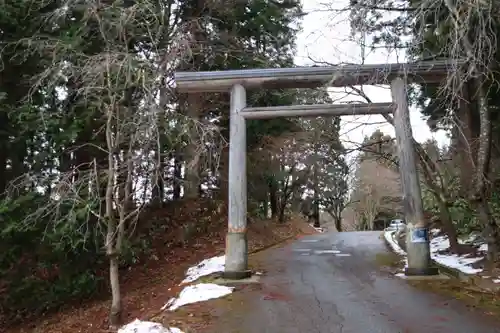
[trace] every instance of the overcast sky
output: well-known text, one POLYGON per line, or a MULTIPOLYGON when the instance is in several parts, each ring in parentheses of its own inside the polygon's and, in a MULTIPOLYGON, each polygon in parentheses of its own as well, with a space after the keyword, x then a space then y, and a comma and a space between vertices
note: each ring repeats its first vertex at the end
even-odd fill
MULTIPOLYGON (((349 0, 302 0, 304 10, 307 14, 304 18, 302 25, 303 30, 298 38, 296 63, 300 65, 308 65, 312 63, 311 59, 333 63, 346 62, 357 63, 361 62, 361 48, 357 43, 349 42, 348 38, 350 29, 348 19, 348 13, 341 14, 330 11, 325 11, 327 4, 336 8, 345 8, 349 0)), ((383 116, 377 115, 370 116, 346 116, 342 118, 342 137, 346 146, 351 146, 350 142, 361 143, 365 135, 370 135, 374 130, 379 129, 383 132, 395 136, 392 126, 384 122, 383 116)), ((431 133, 419 110, 411 109, 411 120, 414 138, 421 143, 430 138, 436 139, 441 146, 449 141, 444 132, 431 133)), ((367 55, 365 63, 392 63, 404 61, 404 54, 398 55, 394 52, 380 51, 367 55)), ((365 91, 374 102, 391 102, 389 87, 364 87, 365 91)), ((334 96, 345 96, 342 89, 336 92, 334 96)))

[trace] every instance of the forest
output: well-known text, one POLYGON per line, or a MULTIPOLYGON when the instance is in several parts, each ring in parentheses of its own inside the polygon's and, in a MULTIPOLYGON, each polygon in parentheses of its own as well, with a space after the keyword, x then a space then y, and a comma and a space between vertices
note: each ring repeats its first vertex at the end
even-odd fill
MULTIPOLYGON (((136 266, 166 232, 176 233, 179 243, 208 231, 201 214, 227 204, 229 94, 177 94, 173 72, 295 66, 296 42, 305 13, 299 0, 218 1, 214 0, 135 1, 61 0, 7 0, 0 2, 1 61, 0 104, 0 324, 7 325, 41 316, 75 301, 95 298, 104 292, 112 301, 110 321, 116 324, 121 314, 120 273, 136 266)), ((498 264, 500 247, 498 173, 496 165, 500 156, 498 128, 498 32, 500 21, 500 4, 459 0, 425 1, 352 0, 340 9, 327 3, 324 10, 348 15, 352 39, 368 49, 406 50, 407 60, 466 59, 470 68, 452 73, 442 85, 411 86, 410 102, 421 110, 431 128, 448 131, 452 144, 442 149, 431 143, 415 143, 426 213, 448 233, 453 251, 461 252, 457 236, 478 230, 487 239, 489 264, 498 264)), ((355 199, 357 181, 349 182, 349 174, 360 168, 360 160, 368 159, 397 173, 397 158, 388 136, 375 135, 355 149, 347 149, 341 141, 341 119, 324 117, 311 119, 250 120, 247 127, 248 199, 249 221, 271 218, 276 225, 285 223, 292 212, 314 216, 319 208, 333 219, 338 231, 343 230, 343 210, 353 208, 368 229, 381 210, 355 199), (358 154, 354 160, 347 155, 358 154)), ((254 106, 333 103, 327 88, 251 91, 247 103, 254 106)), ((350 87, 353 93, 369 104, 370 98, 360 87, 350 87)))

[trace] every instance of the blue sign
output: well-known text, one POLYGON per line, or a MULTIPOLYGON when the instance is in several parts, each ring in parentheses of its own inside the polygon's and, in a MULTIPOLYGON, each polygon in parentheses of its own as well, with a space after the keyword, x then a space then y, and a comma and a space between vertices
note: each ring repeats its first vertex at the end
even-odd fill
POLYGON ((411 242, 414 243, 423 243, 428 242, 429 239, 428 234, 428 229, 426 228, 416 228, 412 230, 411 237, 411 242))

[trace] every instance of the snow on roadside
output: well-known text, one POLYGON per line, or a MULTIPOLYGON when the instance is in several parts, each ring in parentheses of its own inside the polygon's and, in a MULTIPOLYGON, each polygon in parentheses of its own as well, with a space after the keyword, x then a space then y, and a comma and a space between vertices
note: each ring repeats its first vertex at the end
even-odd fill
MULTIPOLYGON (((173 311, 184 305, 208 300, 225 296, 233 292, 233 288, 228 287, 215 284, 201 283, 194 285, 186 286, 180 293, 178 297, 170 299, 162 308, 162 310, 168 309, 169 311, 173 311)), ((195 266, 189 268, 186 272, 186 277, 181 283, 181 285, 191 283, 204 276, 223 271, 225 266, 225 255, 203 260, 195 266)), ((146 321, 141 321, 137 318, 136 320, 124 326, 118 330, 118 333, 185 333, 179 329, 174 327, 167 328, 158 323, 146 321)))
POLYGON ((464 255, 460 256, 455 254, 441 254, 440 252, 447 250, 451 247, 447 236, 437 236, 430 240, 430 245, 431 257, 437 262, 442 265, 452 268, 457 269, 466 274, 475 274, 479 273, 483 271, 483 269, 475 268, 469 266, 480 261, 485 258, 483 256, 477 257, 472 257, 469 255, 464 255))
MULTIPOLYGON (((431 258, 441 265, 458 270, 466 274, 476 274, 481 272, 484 270, 471 267, 471 265, 483 259, 485 257, 472 257, 469 255, 444 254, 440 252, 448 250, 450 246, 448 236, 437 236, 441 231, 437 229, 432 229, 430 234, 436 235, 430 241, 431 258)), ((394 239, 395 231, 385 231, 383 235, 395 253, 402 255, 406 255, 406 253, 394 239)), ((485 247, 482 245, 480 250, 485 247)))
MULTIPOLYGON (((169 311, 173 311, 184 305, 208 300, 223 297, 231 293, 234 288, 210 283, 198 283, 200 284, 188 285, 182 290, 177 298, 170 299, 162 308, 162 310, 168 309, 169 311)), ((186 277, 180 284, 189 284, 205 276, 224 271, 225 265, 225 255, 215 257, 203 260, 197 265, 189 268, 186 272, 186 277)), ((317 232, 324 233, 324 228, 316 228, 311 223, 311 225, 317 232)))
POLYGON ((223 297, 233 292, 234 288, 215 284, 211 283, 201 283, 199 284, 193 285, 185 287, 180 293, 178 297, 170 299, 162 308, 162 310, 168 309, 169 311, 173 311, 184 305, 210 300, 211 299, 223 297))
POLYGON ((162 325, 158 323, 146 321, 141 321, 137 319, 132 322, 124 326, 118 330, 118 333, 185 333, 178 328, 172 327, 167 328, 162 325))
POLYGON ((406 253, 399 245, 394 239, 394 237, 395 231, 385 231, 384 234, 384 236, 386 240, 387 241, 394 252, 400 255, 406 255, 406 253))
POLYGON ((325 232, 324 228, 320 227, 319 228, 314 226, 314 224, 309 224, 310 226, 318 232, 320 233, 324 233, 325 232))
MULTIPOLYGON (((188 304, 205 301, 216 298, 224 297, 232 292, 234 288, 210 283, 201 283, 197 284, 185 286, 177 298, 172 298, 161 308, 164 310, 174 311, 180 307, 188 304)), ((205 259, 195 266, 189 268, 186 272, 186 278, 181 283, 181 285, 191 283, 202 277, 215 273, 223 271, 225 266, 225 255, 205 259)))
POLYGON ((224 255, 215 257, 203 260, 197 265, 189 268, 186 273, 187 277, 183 280, 181 284, 191 283, 204 276, 224 271, 225 263, 225 256, 224 255))
MULTIPOLYGON (((396 231, 384 231, 384 237, 389 244, 393 251, 394 252, 404 257, 405 268, 407 267, 408 263, 406 256, 406 253, 399 245, 395 240, 393 236, 395 235, 396 231)), ((399 272, 394 275, 398 276, 404 276, 404 273, 400 272, 399 272)))

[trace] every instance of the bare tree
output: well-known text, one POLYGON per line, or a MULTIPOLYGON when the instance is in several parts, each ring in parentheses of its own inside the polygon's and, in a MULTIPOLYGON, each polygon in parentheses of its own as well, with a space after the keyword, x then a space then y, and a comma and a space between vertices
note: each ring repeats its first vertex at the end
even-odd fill
MULTIPOLYGON (((488 92, 496 83, 495 61, 498 56, 497 30, 500 7, 497 2, 471 2, 467 0, 453 1, 447 0, 437 1, 425 1, 416 3, 404 2, 398 4, 388 1, 361 0, 350 3, 350 8, 336 9, 337 12, 350 11, 353 30, 361 34, 369 33, 372 37, 371 47, 381 47, 394 51, 407 49, 410 60, 431 60, 445 57, 455 59, 466 60, 467 66, 450 72, 447 78, 441 86, 437 87, 433 102, 433 107, 445 111, 445 116, 440 121, 452 124, 466 142, 469 164, 474 170, 473 185, 469 193, 469 201, 476 209, 489 245, 488 257, 491 263, 498 260, 500 245, 500 230, 492 214, 489 202, 492 182, 490 169, 492 140, 491 127, 491 106, 488 102, 488 92), (464 125, 456 122, 453 115, 468 109, 473 111, 478 115, 479 125, 477 140, 470 135, 465 134, 464 125)), ((439 166, 430 159, 417 144, 415 148, 421 161, 422 170, 428 187, 433 193, 441 208, 441 219, 444 228, 449 235, 453 248, 457 249, 456 233, 449 217, 448 207, 450 200, 446 188, 446 183, 442 178, 439 166)))
POLYGON ((351 200, 353 200, 352 206, 357 214, 367 223, 368 229, 373 230, 374 226, 373 223, 379 213, 388 212, 395 215, 402 210, 401 203, 401 193, 399 176, 397 172, 388 168, 375 159, 371 158, 360 159, 356 173, 356 178, 351 200))
MULTIPOLYGON (((122 309, 122 300, 119 281, 119 261, 126 237, 133 233, 149 187, 143 189, 144 195, 138 195, 142 183, 133 180, 140 176, 136 173, 141 169, 146 180, 155 173, 153 187, 159 182, 160 154, 153 153, 159 149, 159 119, 165 123, 169 114, 165 109, 167 100, 173 100, 170 87, 171 71, 186 53, 189 44, 170 22, 162 17, 155 16, 157 3, 146 0, 138 1, 132 5, 122 6, 95 1, 68 0, 46 17, 49 28, 72 20, 75 12, 81 13, 86 25, 94 27, 97 35, 87 36, 85 29, 78 32, 84 34, 77 40, 85 43, 88 38, 97 38, 101 44, 100 52, 92 54, 85 53, 85 47, 41 35, 25 41, 34 53, 52 54, 52 63, 35 80, 33 90, 59 88, 62 80, 78 83, 72 96, 73 102, 96 111, 93 116, 103 125, 98 130, 104 142, 96 148, 106 154, 106 162, 94 160, 90 165, 79 166, 74 170, 61 174, 49 201, 24 219, 25 226, 49 219, 55 224, 66 224, 70 228, 81 230, 83 242, 87 240, 88 228, 95 227, 104 251, 109 259, 111 297, 110 325, 115 327, 120 324, 122 309), (148 36, 151 48, 146 47, 139 52, 130 48, 128 36, 148 36), (93 216, 98 222, 93 226, 85 219, 77 219, 76 214, 93 216), (166 42, 158 43, 160 37, 166 38, 166 42), (77 221, 87 221, 80 225, 75 225, 77 221), (157 96, 160 90, 162 95, 158 102, 157 96), (155 163, 148 163, 155 155, 155 163)), ((43 183, 43 175, 26 174, 11 184, 9 191, 12 195, 18 188, 28 186, 36 176, 38 182, 43 183)), ((187 119, 177 117, 172 121, 179 123, 187 119)))

